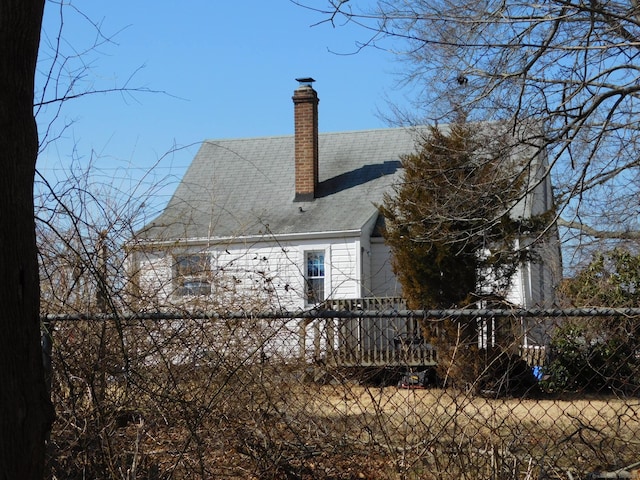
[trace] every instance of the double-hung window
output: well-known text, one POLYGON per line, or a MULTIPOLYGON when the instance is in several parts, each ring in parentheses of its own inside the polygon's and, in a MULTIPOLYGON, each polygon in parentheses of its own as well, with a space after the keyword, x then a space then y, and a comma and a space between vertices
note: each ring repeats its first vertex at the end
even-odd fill
POLYGON ((190 296, 209 295, 211 292, 210 271, 211 269, 210 264, 211 260, 209 255, 203 254, 187 254, 176 256, 173 270, 175 291, 178 296, 190 296))
POLYGON ((306 283, 306 300, 308 304, 315 304, 325 300, 325 251, 310 251, 305 254, 306 273, 305 277, 306 283))

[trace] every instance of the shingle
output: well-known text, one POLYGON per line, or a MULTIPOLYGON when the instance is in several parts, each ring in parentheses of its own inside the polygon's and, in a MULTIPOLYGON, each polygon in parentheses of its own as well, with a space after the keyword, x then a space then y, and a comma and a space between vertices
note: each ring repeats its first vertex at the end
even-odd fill
MULTIPOLYGON (((208 140, 204 142, 163 213, 141 231, 141 238, 168 240, 191 238, 231 237, 252 235, 350 231, 359 230, 378 212, 376 206, 382 202, 384 192, 401 177, 400 158, 416 150, 416 140, 425 127, 413 128, 396 128, 319 134, 319 184, 315 200, 308 202, 295 202, 294 136, 285 136, 219 140, 208 140)), ((546 182, 541 182, 532 193, 512 207, 511 217, 525 217, 548 210, 546 182)), ((530 180, 537 184, 546 170, 545 158, 542 165, 534 161, 530 180)), ((535 149, 520 146, 513 155, 526 159, 535 149)))
POLYGON ((267 232, 277 234, 360 230, 375 213, 385 190, 400 174, 400 156, 415 151, 415 136, 409 128, 386 129, 319 134, 319 185, 317 198, 310 202, 294 202, 294 136, 287 136, 205 141, 191 164, 164 212, 144 229, 143 237, 169 239, 257 235, 267 232))

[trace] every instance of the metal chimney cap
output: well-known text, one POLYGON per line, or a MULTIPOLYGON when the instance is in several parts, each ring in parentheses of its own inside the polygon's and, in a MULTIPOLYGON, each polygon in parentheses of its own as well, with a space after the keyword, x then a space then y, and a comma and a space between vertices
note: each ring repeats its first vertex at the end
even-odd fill
POLYGON ((313 78, 309 77, 303 77, 294 79, 300 83, 300 86, 311 86, 312 83, 316 81, 313 78))

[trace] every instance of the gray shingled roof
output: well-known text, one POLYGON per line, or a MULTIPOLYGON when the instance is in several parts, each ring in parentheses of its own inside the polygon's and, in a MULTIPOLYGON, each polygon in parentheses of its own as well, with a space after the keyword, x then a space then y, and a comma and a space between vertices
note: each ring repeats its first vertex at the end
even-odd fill
POLYGON ((143 230, 142 238, 169 240, 190 238, 231 237, 251 235, 349 231, 360 230, 377 212, 376 205, 382 201, 383 193, 400 174, 400 156, 415 151, 415 136, 413 130, 401 128, 331 133, 320 133, 319 138, 319 191, 315 200, 308 202, 294 202, 294 136, 287 136, 205 141, 197 154, 163 213, 143 230))

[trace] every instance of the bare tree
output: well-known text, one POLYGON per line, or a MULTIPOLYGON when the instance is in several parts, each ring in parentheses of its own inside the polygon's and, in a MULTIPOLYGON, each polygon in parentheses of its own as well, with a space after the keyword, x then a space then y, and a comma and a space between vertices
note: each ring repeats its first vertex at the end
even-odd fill
POLYGON ((0 338, 0 410, 0 478, 39 479, 43 477, 45 446, 45 439, 52 420, 52 408, 46 392, 40 340, 38 268, 33 209, 33 187, 38 144, 37 130, 33 112, 34 82, 44 0, 8 0, 0 3, 0 125, 0 150, 2 154, 2 173, 0 180, 0 295, 2 334, 0 338))
POLYGON ((381 0, 376 2, 327 0, 322 8, 310 2, 291 0, 319 12, 319 23, 361 25, 364 40, 356 48, 375 47, 391 50, 407 61, 403 81, 411 85, 416 95, 416 118, 441 121, 450 119, 451 104, 470 113, 470 119, 507 121, 516 126, 533 120, 545 128, 541 131, 531 130, 525 141, 547 151, 554 180, 559 222, 574 240, 637 240, 640 236, 637 214, 640 203, 637 193, 640 186, 637 125, 640 103, 639 90, 640 18, 636 1, 591 1, 551 0, 533 3, 516 0, 381 0))
MULTIPOLYGON (((97 91, 95 87, 78 90, 73 87, 86 71, 69 70, 69 58, 60 58, 60 31, 51 37, 44 36, 42 43, 51 48, 52 58, 46 58, 40 71, 45 80, 34 93, 45 0, 9 1, 0 3, 0 122, 2 126, 0 137, 0 148, 3 160, 0 181, 0 295, 2 335, 0 341, 0 408, 2 412, 0 423, 0 478, 41 479, 44 473, 45 440, 53 419, 53 409, 47 392, 40 339, 40 292, 38 276, 38 253, 34 212, 34 184, 38 151, 63 131, 65 127, 55 132, 50 127, 59 117, 60 107, 66 100, 97 91), (34 111, 41 115, 44 105, 54 106, 55 111, 38 119, 41 135, 39 140, 34 111)), ((108 91, 131 91, 126 86, 108 91)), ((97 43, 109 40, 99 35, 97 43)), ((61 11, 65 3, 58 2, 61 11)))

